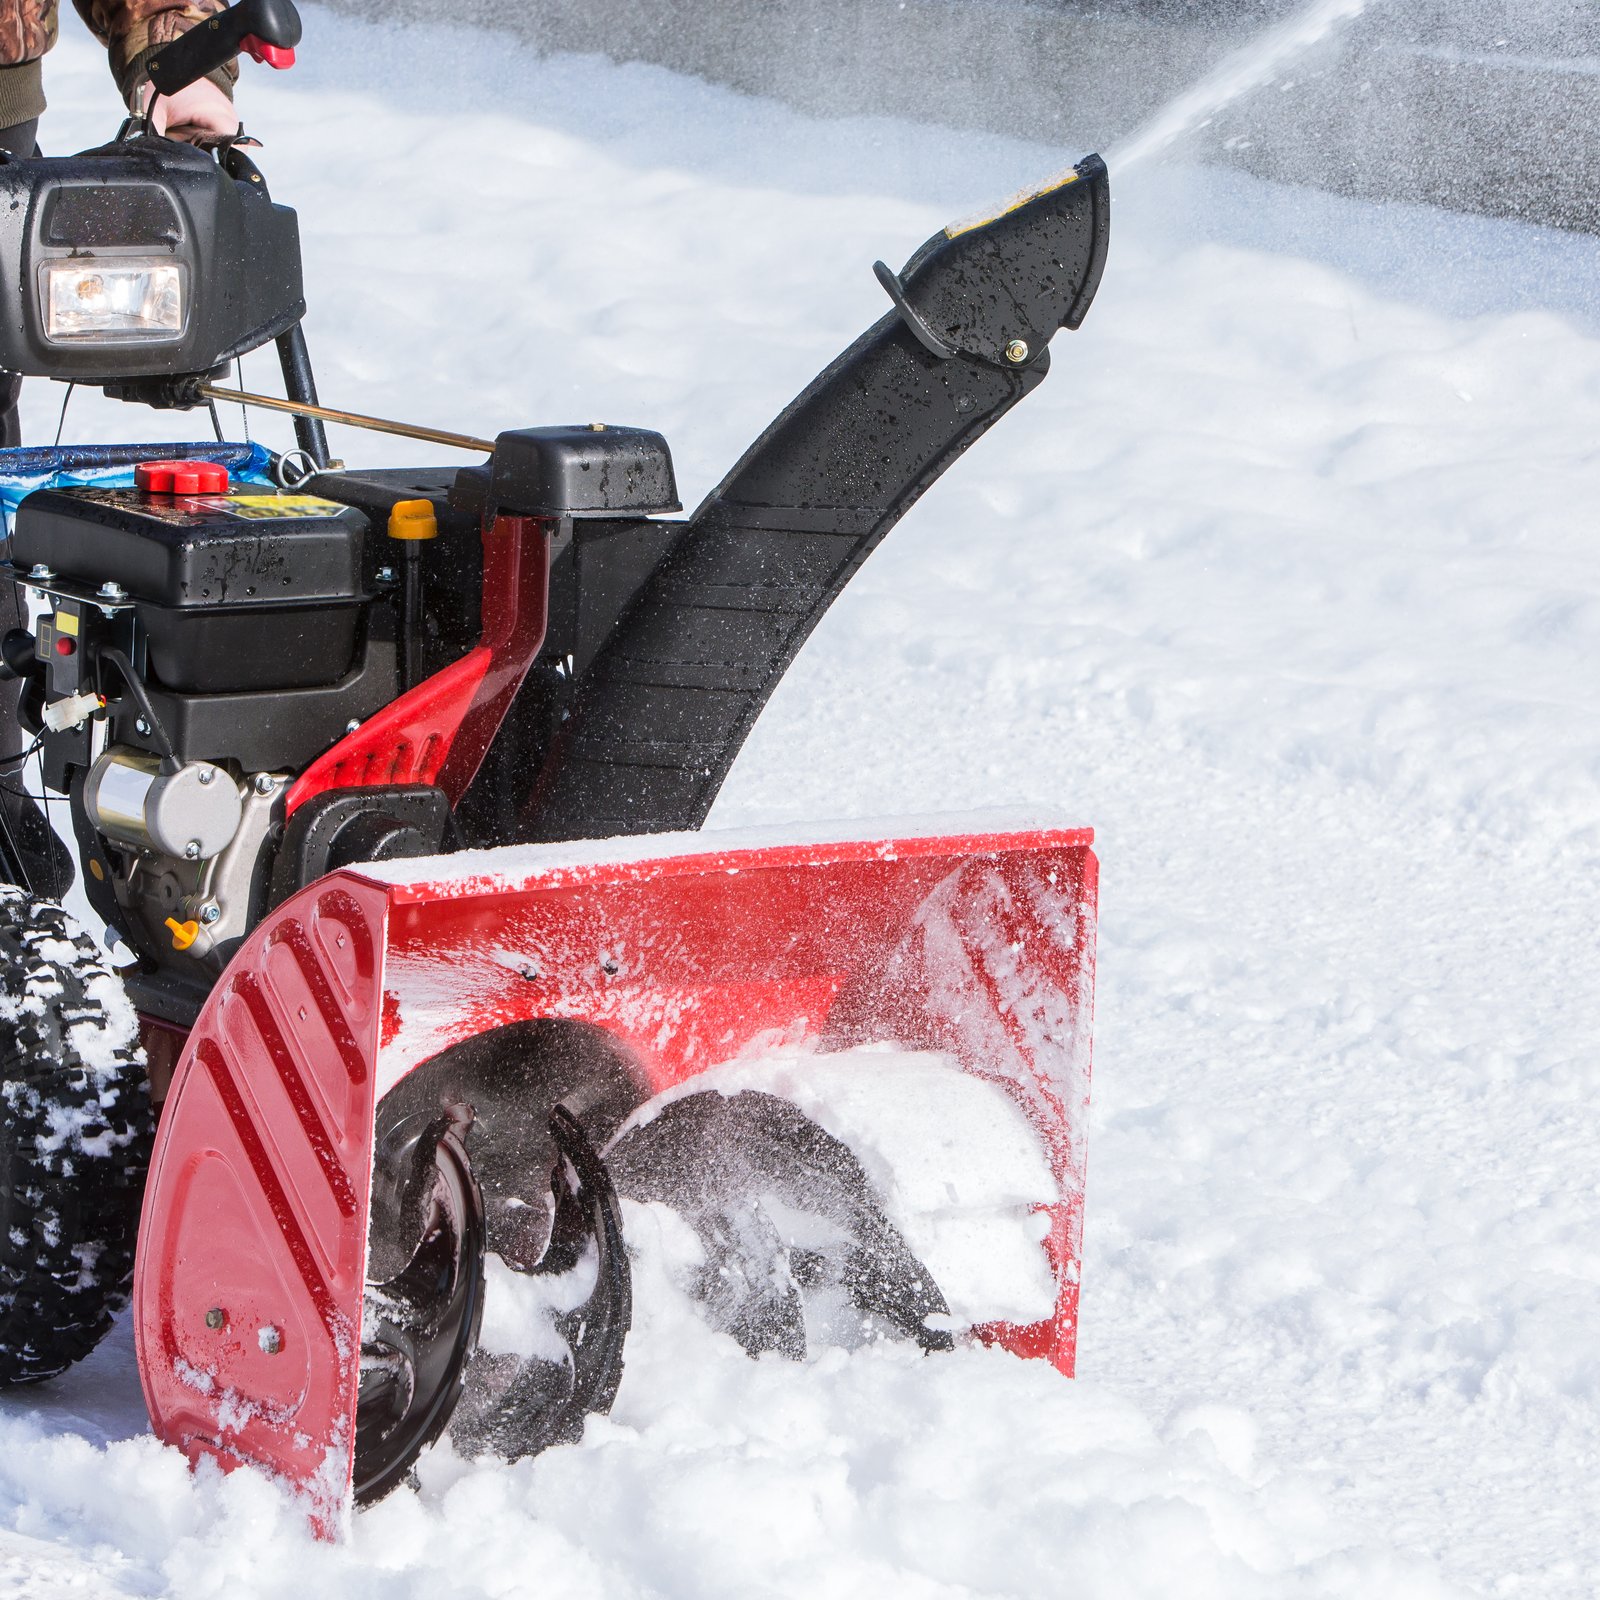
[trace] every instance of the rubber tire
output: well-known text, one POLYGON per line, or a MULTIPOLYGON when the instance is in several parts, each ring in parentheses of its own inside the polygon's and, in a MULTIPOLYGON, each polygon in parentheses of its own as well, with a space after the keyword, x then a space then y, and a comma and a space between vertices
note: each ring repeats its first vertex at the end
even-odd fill
POLYGON ((33 1383, 55 1376, 96 1348, 128 1300, 142 1193, 153 1141, 154 1122, 135 1012, 95 943, 58 904, 34 899, 14 885, 0 885, 0 1390, 33 1383))

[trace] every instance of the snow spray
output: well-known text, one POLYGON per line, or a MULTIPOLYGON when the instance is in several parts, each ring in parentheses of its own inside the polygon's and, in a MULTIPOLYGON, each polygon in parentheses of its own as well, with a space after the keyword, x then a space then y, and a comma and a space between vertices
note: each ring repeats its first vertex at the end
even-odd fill
POLYGON ((1107 165, 1115 175, 1161 152, 1178 138, 1200 126, 1239 97, 1272 81, 1285 64, 1366 10, 1367 0, 1316 0, 1297 16, 1269 29, 1223 59, 1216 68, 1188 90, 1169 101, 1137 131, 1106 155, 1107 165))

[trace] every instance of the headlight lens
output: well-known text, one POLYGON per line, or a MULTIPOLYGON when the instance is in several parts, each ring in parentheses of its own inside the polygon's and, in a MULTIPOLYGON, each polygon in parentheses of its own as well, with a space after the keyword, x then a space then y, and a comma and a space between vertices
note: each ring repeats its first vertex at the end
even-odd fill
POLYGON ((158 261, 124 258, 79 259, 46 262, 42 269, 46 338, 53 342, 97 341, 114 342, 172 339, 182 334, 185 310, 180 267, 170 260, 158 261))

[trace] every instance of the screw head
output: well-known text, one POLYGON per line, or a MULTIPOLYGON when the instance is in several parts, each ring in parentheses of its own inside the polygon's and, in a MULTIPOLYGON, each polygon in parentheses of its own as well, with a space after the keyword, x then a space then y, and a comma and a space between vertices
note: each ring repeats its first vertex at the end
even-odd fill
POLYGON ((35 579, 47 581, 54 578, 54 571, 44 562, 34 564, 29 575, 35 579))
POLYGON ((275 1355, 281 1352, 283 1347, 282 1332, 275 1326, 267 1325, 258 1329, 258 1345, 262 1352, 269 1355, 275 1355))
POLYGON ((200 909, 199 920, 206 925, 212 925, 221 919, 221 908, 214 902, 208 902, 200 909))
POLYGON ((352 734, 358 730, 361 725, 360 719, 350 719, 345 726, 345 732, 347 735, 352 734))
POLYGON ((256 794, 264 796, 271 793, 275 786, 273 778, 268 773, 259 773, 254 777, 252 786, 256 794))
POLYGON ((101 597, 111 600, 119 600, 125 597, 126 592, 120 584, 113 580, 108 580, 100 586, 98 592, 101 597))
POLYGON ((205 1314, 205 1323, 208 1328, 215 1330, 224 1326, 226 1319, 226 1315, 223 1309, 219 1307, 212 1307, 205 1314))
POLYGON ((199 859, 201 851, 200 842, 196 840, 189 840, 184 847, 184 855, 186 859, 193 860, 199 859))
POLYGON ((1012 339, 1006 344, 1004 353, 1007 360, 1014 364, 1019 364, 1027 360, 1030 352, 1028 344, 1020 339, 1012 339))
POLYGON ((151 725, 145 717, 141 716, 136 719, 134 724, 136 732, 143 736, 148 736, 151 732, 151 725))
POLYGON ((213 782, 216 775, 216 769, 203 766, 197 774, 197 782, 203 786, 208 786, 213 782))
POLYGON ((378 569, 375 575, 377 582, 387 584, 395 581, 396 573, 394 567, 386 565, 378 569))

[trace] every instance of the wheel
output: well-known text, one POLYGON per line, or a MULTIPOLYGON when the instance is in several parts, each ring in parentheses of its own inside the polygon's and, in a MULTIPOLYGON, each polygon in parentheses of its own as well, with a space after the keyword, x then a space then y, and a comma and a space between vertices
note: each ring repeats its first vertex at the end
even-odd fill
POLYGON ((0 885, 0 1256, 0 1387, 15 1387, 52 1377, 94 1350, 129 1297, 139 1210, 155 1127, 134 1011, 96 945, 57 904, 34 899, 16 886, 0 885))

